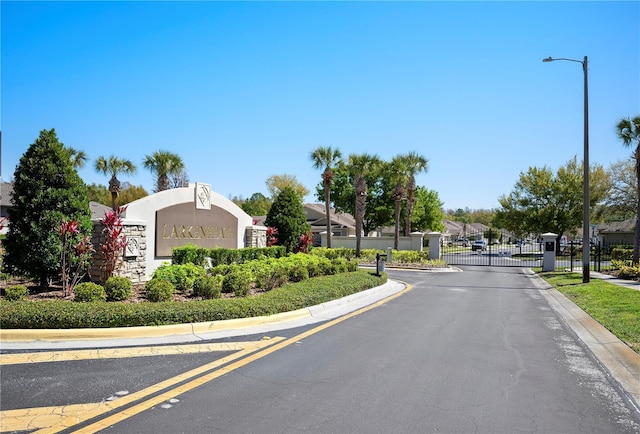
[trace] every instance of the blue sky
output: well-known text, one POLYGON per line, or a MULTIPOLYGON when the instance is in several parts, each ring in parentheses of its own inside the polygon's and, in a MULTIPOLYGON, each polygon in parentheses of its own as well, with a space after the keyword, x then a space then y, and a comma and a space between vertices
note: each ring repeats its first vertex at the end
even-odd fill
POLYGON ((520 173, 532 166, 558 167, 574 156, 583 157, 583 73, 580 63, 540 61, 548 56, 578 59, 589 55, 590 161, 605 166, 631 156, 614 135, 619 118, 640 115, 640 2, 102 2, 1 2, 1 78, 2 180, 10 181, 20 157, 43 129, 55 128, 61 142, 86 152, 91 160, 79 173, 87 183, 107 184, 109 178, 94 171, 93 159, 114 154, 131 160, 138 165, 138 174, 119 178, 153 191, 155 177, 141 165, 144 156, 162 148, 178 153, 184 159, 190 180, 211 183, 213 190, 227 197, 266 193, 265 180, 273 174, 292 174, 312 192, 306 201, 316 201, 314 193, 322 171, 313 169, 308 154, 319 145, 339 147, 343 154, 368 152, 386 159, 413 150, 429 158, 429 171, 417 177, 418 184, 437 191, 446 208, 498 208, 498 197, 511 191, 520 173))

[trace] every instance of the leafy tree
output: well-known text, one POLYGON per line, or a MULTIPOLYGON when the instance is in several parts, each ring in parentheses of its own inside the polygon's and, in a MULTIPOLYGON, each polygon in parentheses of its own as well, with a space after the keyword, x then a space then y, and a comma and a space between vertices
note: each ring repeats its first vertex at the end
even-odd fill
POLYGON ((244 201, 240 201, 239 206, 248 214, 252 216, 262 216, 267 214, 272 205, 271 200, 258 191, 250 197, 244 201))
MULTIPOLYGON (((526 173, 522 172, 512 192, 499 198, 500 208, 496 213, 496 222, 499 226, 512 231, 518 234, 552 232, 558 234, 557 246, 560 246, 560 237, 581 226, 582 222, 583 202, 583 187, 582 164, 578 164, 575 156, 563 166, 554 174, 551 169, 545 166, 541 168, 530 167, 526 173)), ((595 164, 590 167, 590 207, 604 200, 609 181, 607 175, 602 166, 595 164)))
POLYGON ((40 279, 41 286, 48 286, 52 279, 59 277, 62 248, 62 241, 56 230, 64 221, 77 221, 77 230, 74 235, 79 243, 82 236, 90 236, 92 232, 92 225, 86 186, 73 166, 68 151, 58 139, 54 129, 41 131, 39 136, 23 155, 15 171, 12 197, 13 207, 9 211, 11 224, 6 239, 3 244, 5 249, 4 266, 9 273, 40 279))
POLYGON ((636 214, 638 199, 637 186, 637 181, 635 173, 635 165, 632 159, 612 163, 607 171, 609 177, 610 183, 607 195, 603 203, 596 208, 594 212, 594 218, 598 221, 623 221, 634 217, 636 214))
MULTIPOLYGON (((120 189, 118 198, 120 203, 123 205, 133 202, 135 200, 148 196, 148 193, 143 186, 135 186, 127 182, 123 182, 120 189)), ((89 201, 92 201, 100 203, 104 205, 111 206, 112 204, 111 194, 106 186, 93 183, 87 186, 89 201)))
POLYGON ((181 188, 188 187, 189 183, 189 179, 188 175, 185 170, 182 170, 181 172, 172 176, 170 180, 170 187, 171 189, 176 188, 181 188))
POLYGON ((310 153, 310 158, 313 163, 313 168, 320 168, 324 167, 322 177, 324 188, 325 215, 326 221, 327 243, 327 248, 331 248, 331 238, 332 234, 330 214, 331 204, 331 186, 334 178, 333 167, 334 166, 340 163, 341 153, 339 149, 335 149, 329 146, 327 147, 320 146, 310 153))
POLYGON ((297 181, 296 176, 284 174, 282 175, 273 175, 268 178, 265 183, 268 191, 270 193, 273 200, 280 194, 280 192, 286 188, 292 188, 302 201, 309 192, 309 190, 297 181))
POLYGON ((633 262, 638 264, 640 255, 640 116, 637 116, 632 119, 628 118, 621 119, 616 126, 616 132, 618 137, 622 142, 625 147, 636 147, 633 151, 632 158, 635 163, 637 198, 636 219, 633 256, 633 262))
MULTIPOLYGON (((376 172, 371 171, 364 174, 364 177, 367 184, 367 200, 363 223, 363 228, 364 236, 368 236, 370 232, 384 226, 391 225, 393 221, 393 202, 391 198, 391 192, 390 181, 381 170, 376 172)), ((355 217, 355 192, 353 176, 350 175, 347 164, 343 164, 334 169, 334 180, 332 188, 331 196, 336 212, 343 212, 348 213, 355 217)), ((319 183, 316 187, 316 195, 319 200, 324 196, 324 188, 323 183, 319 183)))
POLYGON ((489 209, 471 209, 467 207, 464 209, 460 208, 456 210, 448 209, 445 214, 445 218, 467 224, 472 223, 480 223, 488 226, 492 226, 495 216, 495 210, 489 209))
POLYGON ((492 226, 494 222, 495 214, 495 210, 487 209, 477 209, 472 212, 471 216, 473 223, 479 223, 483 224, 487 226, 492 226))
POLYGON ((95 163, 95 170, 98 172, 106 175, 111 173, 111 178, 109 182, 109 190, 111 194, 111 205, 113 210, 117 209, 116 200, 120 194, 121 184, 117 177, 118 174, 131 174, 135 173, 136 169, 135 165, 130 160, 124 159, 111 155, 108 159, 102 156, 98 157, 95 163))
POLYGON ((174 153, 163 150, 154 152, 150 155, 146 155, 143 163, 144 167, 149 170, 157 176, 156 188, 156 192, 164 191, 170 189, 170 176, 179 176, 185 171, 185 165, 181 157, 174 153))
POLYGON ((131 184, 127 182, 122 182, 122 188, 120 192, 120 204, 125 205, 141 198, 145 197, 149 195, 145 188, 141 185, 137 186, 131 184))
POLYGON ((416 185, 415 176, 422 172, 426 172, 428 167, 428 161, 424 156, 412 151, 402 157, 404 160, 407 170, 407 180, 406 189, 407 199, 405 225, 405 237, 411 233, 413 208, 415 203, 415 197, 416 185))
POLYGON ((310 230, 309 224, 307 224, 301 197, 290 187, 285 187, 280 191, 267 215, 265 224, 276 229, 278 238, 277 245, 283 245, 287 250, 287 252, 292 252, 302 235, 307 234, 310 230))
POLYGON ((411 230, 423 232, 427 230, 438 231, 442 231, 445 229, 442 221, 444 218, 443 203, 440 199, 438 194, 435 190, 431 190, 420 186, 415 189, 415 202, 411 230))
POLYGON ((112 206, 111 194, 106 186, 99 184, 94 183, 87 185, 87 190, 88 200, 102 204, 108 206, 112 206))
POLYGON ((382 161, 376 156, 366 154, 353 154, 349 155, 347 166, 350 175, 353 180, 354 192, 354 201, 356 229, 356 257, 360 257, 361 247, 362 227, 367 205, 367 197, 368 187, 365 175, 371 173, 377 173, 382 161))

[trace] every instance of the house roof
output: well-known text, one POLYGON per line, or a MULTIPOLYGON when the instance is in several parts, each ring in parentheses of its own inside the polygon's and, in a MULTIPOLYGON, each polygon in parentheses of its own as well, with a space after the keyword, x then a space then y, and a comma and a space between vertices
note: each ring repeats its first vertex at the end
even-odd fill
POLYGON ((598 225, 597 229, 599 234, 614 233, 635 233, 636 217, 634 217, 623 221, 616 222, 602 223, 598 225))
POLYGON ((111 211, 111 207, 106 206, 97 202, 91 201, 89 203, 91 214, 92 221, 93 220, 100 219, 104 218, 105 214, 106 213, 110 211, 111 211))
POLYGON ((13 192, 13 184, 11 183, 2 182, 0 185, 0 206, 12 207, 12 200, 11 196, 13 192))
MULTIPOLYGON (((324 204, 305 204, 304 209, 307 221, 312 228, 326 228, 326 220, 324 204)), ((331 226, 336 227, 349 228, 347 229, 355 228, 355 218, 348 213, 336 213, 333 207, 330 211, 331 226)), ((253 219, 256 225, 266 226, 265 221, 267 216, 252 216, 253 219)))
MULTIPOLYGON (((307 216, 307 220, 311 226, 326 226, 325 205, 316 203, 314 204, 304 204, 305 213, 307 216)), ((332 207, 330 210, 330 218, 332 226, 338 226, 348 228, 355 228, 355 218, 349 213, 336 212, 332 207)))
MULTIPOLYGON (((455 236, 461 236, 465 230, 465 224, 461 222, 457 221, 448 220, 444 219, 443 223, 445 227, 445 233, 455 236)), ((467 235, 471 233, 476 233, 483 232, 489 229, 489 227, 483 224, 479 223, 466 223, 466 229, 467 235)))

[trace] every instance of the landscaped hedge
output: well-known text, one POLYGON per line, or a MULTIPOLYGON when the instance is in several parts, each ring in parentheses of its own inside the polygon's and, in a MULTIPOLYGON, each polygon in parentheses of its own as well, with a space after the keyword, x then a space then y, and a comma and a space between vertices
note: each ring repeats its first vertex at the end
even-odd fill
POLYGON ((633 246, 617 246, 612 249, 611 254, 611 260, 628 261, 632 261, 633 257, 633 246))
POLYGON ((276 246, 261 248, 245 248, 239 249, 217 248, 204 248, 193 245, 188 245, 173 249, 172 258, 172 264, 182 264, 191 263, 199 266, 206 267, 210 266, 214 267, 221 264, 229 265, 233 263, 240 264, 252 260, 267 258, 278 258, 286 256, 286 249, 282 246, 276 246))
POLYGON ((331 260, 321 256, 302 253, 296 253, 285 257, 253 259, 242 263, 220 264, 207 270, 202 267, 189 263, 179 265, 166 263, 162 264, 154 273, 150 282, 160 279, 170 281, 176 291, 187 293, 192 290, 195 281, 206 274, 213 276, 223 276, 221 292, 226 293, 233 293, 238 297, 248 296, 252 286, 270 291, 289 282, 298 282, 309 278, 346 272, 352 272, 358 270, 358 263, 354 260, 349 260, 339 257, 331 260))
MULTIPOLYGON (((446 263, 440 259, 430 260, 428 251, 399 250, 392 250, 391 264, 416 264, 427 265, 431 267, 446 267, 446 263)), ((330 248, 316 247, 311 250, 310 254, 327 258, 329 259, 344 258, 348 260, 355 259, 355 249, 347 248, 330 248)), ((387 251, 372 249, 362 249, 359 260, 362 262, 375 263, 377 254, 381 254, 386 255, 387 251)))
POLYGON ((202 322, 268 315, 290 311, 322 303, 386 283, 386 273, 379 277, 368 271, 359 271, 309 279, 286 285, 255 297, 207 300, 187 302, 128 303, 98 302, 76 303, 65 301, 0 301, 0 327, 7 329, 52 329, 122 327, 159 325, 202 322))

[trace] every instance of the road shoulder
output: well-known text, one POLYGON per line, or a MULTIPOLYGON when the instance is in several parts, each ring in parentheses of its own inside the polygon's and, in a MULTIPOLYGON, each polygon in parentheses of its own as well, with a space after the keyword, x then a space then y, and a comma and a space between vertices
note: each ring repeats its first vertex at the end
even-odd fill
POLYGON ((529 276, 553 309, 558 313, 601 363, 605 369, 624 391, 631 404, 640 412, 640 356, 604 327, 564 295, 536 274, 531 271, 529 276))

